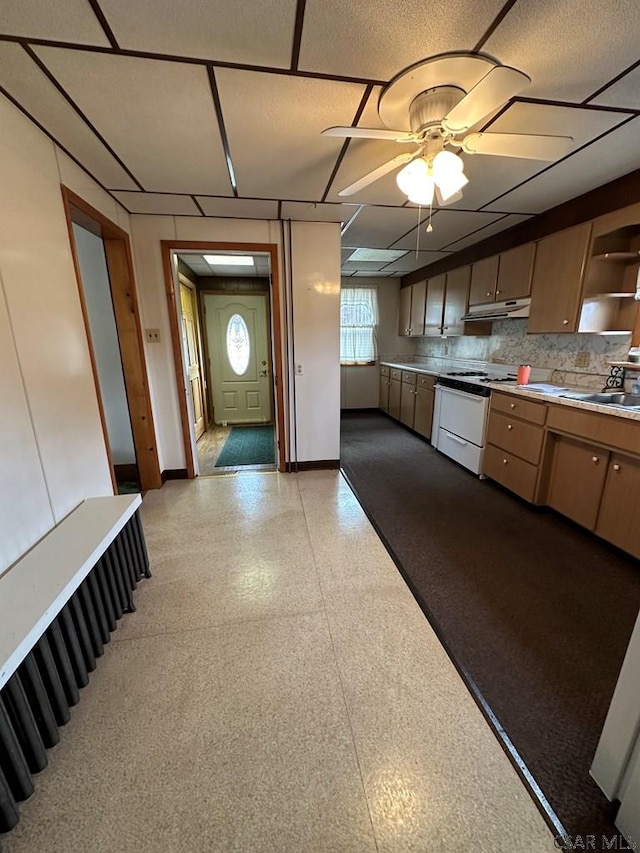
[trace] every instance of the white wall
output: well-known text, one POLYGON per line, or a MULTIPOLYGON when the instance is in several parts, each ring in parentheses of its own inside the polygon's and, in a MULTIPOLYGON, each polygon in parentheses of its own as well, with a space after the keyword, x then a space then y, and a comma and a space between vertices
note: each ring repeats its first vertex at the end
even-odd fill
MULTIPOLYGON (((84 196, 81 187, 92 183, 92 205, 100 207, 108 196, 94 184, 7 100, 0 96, 0 277, 2 288, 0 296, 0 445, 0 572, 86 497, 113 493, 60 189, 61 179, 84 196)), ((111 199, 113 214, 124 228, 126 220, 111 199)))
POLYGON ((298 461, 338 460, 340 456, 340 331, 339 326, 340 298, 340 225, 335 223, 291 222, 292 253, 293 339, 293 362, 299 366, 295 371, 295 446, 298 461))
MULTIPOLYGON (((379 323, 377 336, 379 360, 408 357, 412 355, 415 349, 415 341, 397 334, 400 278, 364 277, 347 277, 342 279, 342 285, 376 287, 378 291, 379 323)), ((377 364, 370 366, 341 366, 341 409, 378 407, 379 368, 377 364)))
POLYGON ((112 461, 114 465, 135 464, 136 458, 120 353, 103 240, 99 237, 74 223, 73 230, 82 282, 106 423, 112 461))
MULTIPOLYGON (((339 331, 338 300, 340 252, 339 229, 335 223, 291 223, 292 253, 295 272, 293 283, 285 259, 290 247, 283 242, 283 226, 278 221, 136 215, 131 217, 132 242, 140 306, 144 327, 160 328, 160 341, 145 348, 161 469, 181 469, 186 466, 161 252, 160 240, 275 244, 278 252, 283 344, 282 361, 285 374, 282 379, 286 406, 290 405, 293 398, 291 378, 287 370, 287 354, 291 354, 295 342, 304 356, 307 374, 316 380, 316 398, 310 405, 304 381, 300 385, 300 401, 294 413, 298 424, 298 462, 339 458, 337 443, 337 397, 339 393, 339 359, 335 348, 339 331), (336 292, 324 301, 309 296, 308 288, 321 282, 331 282, 336 292), (290 312, 284 307, 294 299, 295 330, 286 326, 290 312), (319 312, 315 319, 310 315, 317 307, 319 312)), ((295 443, 286 436, 284 445, 290 449, 290 460, 295 461, 295 443)), ((286 430, 292 423, 285 412, 286 430)))

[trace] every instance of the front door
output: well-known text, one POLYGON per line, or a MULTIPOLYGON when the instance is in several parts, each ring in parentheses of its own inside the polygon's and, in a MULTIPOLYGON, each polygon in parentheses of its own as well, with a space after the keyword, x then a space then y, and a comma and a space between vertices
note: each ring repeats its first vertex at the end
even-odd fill
POLYGON ((180 289, 182 320, 182 330, 184 342, 183 350, 187 356, 187 366, 188 380, 192 398, 193 406, 195 433, 196 440, 201 436, 205 428, 203 388, 197 336, 197 318, 195 302, 196 292, 182 283, 180 289))
POLYGON ((268 294, 204 294, 205 319, 211 374, 214 420, 218 424, 265 423, 273 421, 269 339, 268 294))

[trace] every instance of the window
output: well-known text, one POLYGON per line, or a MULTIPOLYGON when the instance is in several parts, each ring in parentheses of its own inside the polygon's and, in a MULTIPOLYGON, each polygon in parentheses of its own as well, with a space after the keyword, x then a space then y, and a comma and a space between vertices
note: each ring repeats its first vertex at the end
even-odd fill
POLYGON ((369 364, 375 362, 377 354, 376 328, 378 323, 378 308, 377 289, 364 287, 347 287, 343 286, 341 290, 340 351, 340 364, 369 364))
POLYGON ((245 374, 249 365, 250 357, 250 349, 249 330, 243 318, 238 314, 234 314, 229 320, 227 328, 226 341, 227 355, 232 369, 236 375, 241 376, 245 374))

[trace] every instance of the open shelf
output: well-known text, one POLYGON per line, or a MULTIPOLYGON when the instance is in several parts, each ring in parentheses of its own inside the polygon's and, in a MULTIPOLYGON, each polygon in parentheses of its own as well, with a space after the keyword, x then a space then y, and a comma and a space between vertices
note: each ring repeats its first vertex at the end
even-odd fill
POLYGON ((618 367, 622 367, 628 370, 635 371, 640 371, 640 363, 632 362, 615 361, 608 363, 612 366, 618 367))
POLYGON ((640 252, 636 251, 619 251, 617 252, 607 252, 605 253, 592 255, 592 260, 616 262, 628 263, 632 263, 640 261, 640 252))

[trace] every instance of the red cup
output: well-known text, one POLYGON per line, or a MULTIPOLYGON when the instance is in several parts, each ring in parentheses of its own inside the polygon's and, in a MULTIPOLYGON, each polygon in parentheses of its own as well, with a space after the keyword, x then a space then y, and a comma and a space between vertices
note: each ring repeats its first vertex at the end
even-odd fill
POLYGON ((529 381, 531 370, 531 365, 519 365, 517 372, 517 385, 526 385, 529 381))

